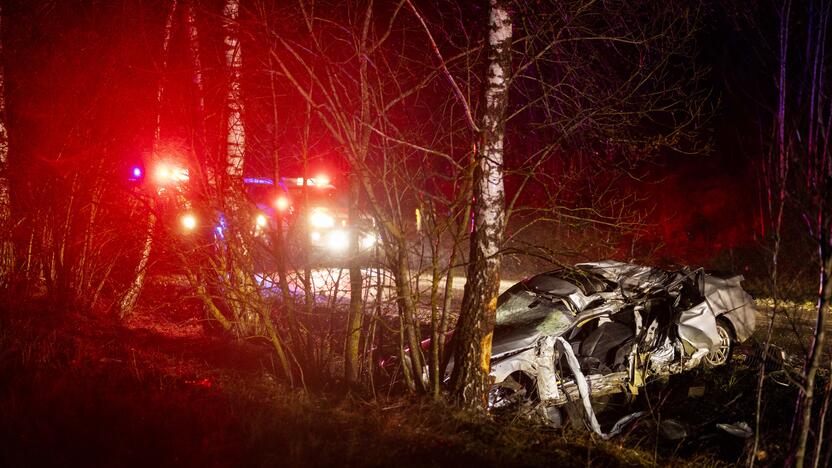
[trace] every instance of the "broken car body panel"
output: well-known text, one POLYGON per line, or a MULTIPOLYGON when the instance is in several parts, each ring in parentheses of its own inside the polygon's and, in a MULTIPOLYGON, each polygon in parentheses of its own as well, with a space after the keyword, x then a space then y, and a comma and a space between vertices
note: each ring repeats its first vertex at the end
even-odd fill
POLYGON ((704 284, 704 295, 712 310, 723 316, 730 321, 737 339, 741 342, 747 340, 753 334, 756 324, 756 311, 752 297, 741 288, 741 283, 744 279, 742 275, 738 275, 725 278, 706 274, 704 284))
POLYGON ((742 276, 721 277, 686 268, 674 271, 607 260, 601 262, 577 264, 575 269, 559 269, 531 277, 509 288, 498 300, 497 321, 493 336, 491 374, 498 388, 502 385, 516 385, 518 374, 534 384, 539 400, 554 405, 627 390, 635 391, 652 377, 684 372, 699 366, 702 359, 717 348, 724 341, 718 330, 718 321, 729 323, 735 341, 744 341, 753 333, 756 312, 752 298, 741 287, 742 276))

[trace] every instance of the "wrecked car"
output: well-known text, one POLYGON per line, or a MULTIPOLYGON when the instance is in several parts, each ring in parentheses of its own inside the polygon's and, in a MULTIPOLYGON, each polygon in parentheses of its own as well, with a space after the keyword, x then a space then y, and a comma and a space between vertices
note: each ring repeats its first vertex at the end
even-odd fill
POLYGON ((596 432, 602 435, 589 400, 621 392, 635 393, 652 379, 688 371, 700 366, 713 367, 724 365, 729 361, 734 344, 747 340, 754 331, 756 312, 752 298, 741 286, 742 276, 705 273, 702 269, 672 271, 613 261, 580 264, 536 275, 514 285, 499 296, 492 348, 491 373, 495 383, 489 394, 489 405, 493 408, 509 405, 521 399, 539 402, 549 420, 563 417, 558 408, 573 402, 584 409, 587 424, 596 432))

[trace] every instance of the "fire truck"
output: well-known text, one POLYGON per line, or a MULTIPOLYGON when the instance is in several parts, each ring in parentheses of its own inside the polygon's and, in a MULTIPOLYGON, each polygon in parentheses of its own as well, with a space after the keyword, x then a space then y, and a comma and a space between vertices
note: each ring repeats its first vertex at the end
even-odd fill
MULTIPOLYGON (((282 177, 276 182, 270 178, 244 177, 245 194, 254 209, 245 211, 252 214, 251 233, 261 242, 252 252, 258 265, 268 265, 273 237, 269 232, 281 225, 288 249, 290 263, 294 265, 308 264, 334 266, 346 266, 355 253, 350 244, 357 229, 360 262, 372 261, 376 256, 379 238, 374 221, 369 217, 362 217, 351 224, 348 214, 349 198, 347 191, 337 188, 326 175, 319 175, 313 178, 295 177, 282 177)), ((173 161, 156 163, 147 169, 137 166, 131 168, 130 178, 135 181, 142 181, 155 192, 164 224, 170 232, 179 235, 179 241, 189 242, 212 237, 220 242, 226 234, 225 214, 200 212, 198 203, 194 202, 195 192, 191 186, 191 178, 187 166, 173 161)))
POLYGON ((364 216, 351 223, 349 217, 349 197, 347 191, 337 188, 326 175, 319 175, 313 178, 283 177, 275 185, 273 180, 265 178, 245 178, 246 190, 250 200, 271 220, 269 224, 275 228, 277 217, 281 218, 290 254, 290 260, 310 262, 314 264, 345 264, 354 254, 351 244, 355 230, 358 243, 360 261, 365 262, 373 259, 379 238, 373 218, 364 216))

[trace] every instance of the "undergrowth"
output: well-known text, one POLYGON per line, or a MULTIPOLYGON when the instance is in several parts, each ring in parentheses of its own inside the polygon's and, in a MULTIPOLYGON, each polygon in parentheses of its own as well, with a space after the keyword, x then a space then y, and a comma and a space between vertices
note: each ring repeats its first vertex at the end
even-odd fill
MULTIPOLYGON (((689 382, 674 382, 648 390, 633 406, 650 404, 654 412, 631 427, 625 435, 606 442, 578 428, 553 429, 513 413, 494 415, 465 413, 441 402, 401 395, 374 398, 340 390, 338 383, 306 393, 286 387, 275 378, 268 348, 205 335, 185 320, 180 328, 169 322, 154 328, 146 317, 126 324, 101 316, 49 311, 35 304, 1 312, 0 328, 0 466, 471 466, 719 466, 739 461, 744 456, 745 442, 714 431, 714 423, 749 417, 753 385, 751 376, 726 369, 707 376, 692 375, 689 382), (662 418, 675 418, 688 422, 692 436, 684 442, 667 442, 656 437, 658 424, 662 418), (703 379, 708 381, 707 398, 693 399, 677 395, 703 379)), ((793 395, 773 389, 769 412, 793 395)), ((768 461, 780 457, 775 447, 768 461)), ((770 424, 780 424, 783 414, 770 424)))

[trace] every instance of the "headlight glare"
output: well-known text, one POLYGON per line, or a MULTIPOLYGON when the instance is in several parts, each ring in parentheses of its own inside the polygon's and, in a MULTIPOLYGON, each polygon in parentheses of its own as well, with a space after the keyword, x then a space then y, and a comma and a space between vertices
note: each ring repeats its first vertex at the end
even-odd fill
POLYGON ((377 238, 375 234, 365 234, 360 241, 360 247, 363 249, 368 249, 374 246, 377 242, 377 238))
POLYGON ((197 224, 197 220, 196 216, 192 213, 185 213, 180 217, 180 221, 185 231, 192 231, 196 228, 197 224))
POLYGON ((331 250, 340 251, 347 249, 349 245, 349 236, 348 232, 341 230, 336 230, 329 233, 327 245, 331 250))
POLYGON ((316 210, 311 213, 310 218, 310 222, 313 227, 320 228, 332 228, 335 224, 335 219, 330 215, 322 211, 316 210))

